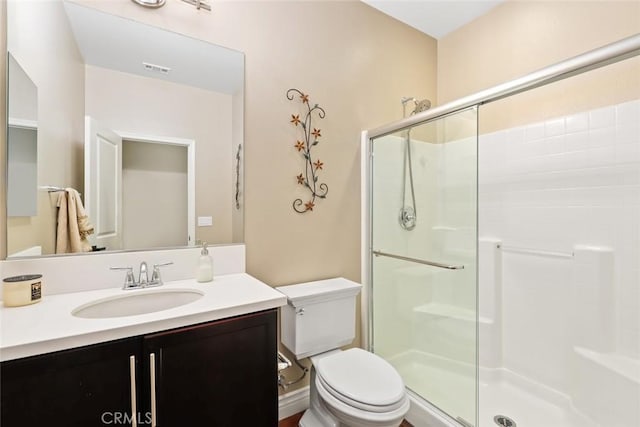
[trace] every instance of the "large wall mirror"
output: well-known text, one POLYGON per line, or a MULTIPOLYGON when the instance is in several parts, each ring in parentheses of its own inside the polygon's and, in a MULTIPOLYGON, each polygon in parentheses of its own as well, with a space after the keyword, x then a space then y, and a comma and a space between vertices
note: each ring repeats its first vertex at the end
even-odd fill
POLYGON ((70 1, 8 0, 7 5, 8 87, 8 145, 7 257, 41 256, 67 252, 59 240, 69 238, 57 229, 62 215, 70 221, 74 214, 63 209, 62 197, 72 197, 65 188, 76 189, 94 233, 88 237, 93 251, 132 250, 189 246, 205 241, 213 245, 243 242, 242 168, 244 61, 243 53, 99 11, 70 1))

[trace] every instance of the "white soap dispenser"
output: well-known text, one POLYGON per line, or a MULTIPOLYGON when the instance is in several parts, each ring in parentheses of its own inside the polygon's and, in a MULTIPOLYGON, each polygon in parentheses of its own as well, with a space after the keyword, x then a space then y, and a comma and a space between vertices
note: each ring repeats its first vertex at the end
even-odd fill
POLYGON ((199 258, 196 275, 196 282, 209 282, 213 280, 213 260, 208 251, 206 242, 203 242, 203 246, 201 251, 201 255, 199 258))

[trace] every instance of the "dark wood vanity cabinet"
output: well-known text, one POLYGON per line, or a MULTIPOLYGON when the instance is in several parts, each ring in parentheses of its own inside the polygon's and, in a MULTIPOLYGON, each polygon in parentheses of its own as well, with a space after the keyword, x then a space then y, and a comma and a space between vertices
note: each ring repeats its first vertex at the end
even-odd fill
POLYGON ((3 427, 24 426, 99 426, 113 419, 117 412, 124 412, 130 408, 130 356, 140 353, 140 339, 126 339, 113 342, 95 345, 79 349, 67 350, 45 355, 4 362, 0 365, 0 423, 3 427))
POLYGON ((195 426, 263 426, 276 427, 278 415, 276 315, 274 311, 185 328, 146 336, 143 341, 145 360, 149 361, 153 354, 156 360, 156 397, 158 426, 164 427, 195 426))
POLYGON ((11 361, 3 362, 0 369, 1 395, 0 417, 2 427, 62 425, 75 426, 131 425, 131 367, 135 366, 137 426, 150 425, 153 411, 157 427, 208 426, 222 427, 244 425, 255 427, 276 427, 278 420, 276 310, 262 312, 106 343, 11 361), (155 381, 154 392, 150 386, 155 381))

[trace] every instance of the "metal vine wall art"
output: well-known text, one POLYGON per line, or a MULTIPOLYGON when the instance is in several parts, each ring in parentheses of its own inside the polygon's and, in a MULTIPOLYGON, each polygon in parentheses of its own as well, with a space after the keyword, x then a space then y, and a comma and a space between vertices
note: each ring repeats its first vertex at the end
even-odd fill
POLYGON ((326 198, 328 191, 328 186, 324 183, 318 183, 318 172, 323 169, 324 164, 320 159, 314 160, 312 156, 312 148, 319 144, 321 135, 321 129, 312 126, 312 120, 315 115, 320 119, 325 118, 325 111, 317 104, 311 105, 309 99, 309 95, 305 94, 297 89, 288 89, 286 94, 287 98, 292 101, 297 95, 299 99, 306 108, 303 112, 305 118, 301 119, 299 114, 292 114, 290 122, 297 127, 301 127, 303 136, 302 140, 298 139, 294 146, 297 150, 304 157, 305 167, 304 172, 296 176, 297 183, 308 189, 311 193, 310 199, 306 202, 299 198, 293 201, 293 209, 299 213, 304 213, 308 211, 313 211, 317 198, 322 199, 326 198))

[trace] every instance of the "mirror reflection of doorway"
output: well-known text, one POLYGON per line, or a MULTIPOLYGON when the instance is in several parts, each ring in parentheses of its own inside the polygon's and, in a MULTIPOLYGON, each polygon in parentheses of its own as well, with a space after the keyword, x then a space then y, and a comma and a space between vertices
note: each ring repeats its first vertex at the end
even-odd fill
POLYGON ((193 245, 195 232, 195 140, 133 134, 109 129, 87 115, 85 132, 85 206, 87 214, 95 226, 95 233, 90 236, 91 244, 100 249, 117 250, 125 247, 129 249, 141 249, 151 247, 169 247, 193 245))
POLYGON ((184 246, 188 245, 187 225, 188 221, 187 203, 188 167, 186 146, 123 140, 123 163, 122 167, 123 199, 123 238, 127 248, 138 248, 184 246))

